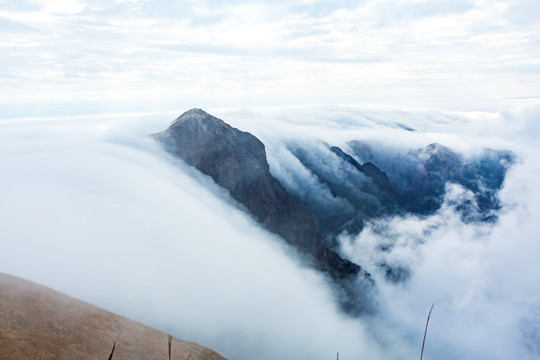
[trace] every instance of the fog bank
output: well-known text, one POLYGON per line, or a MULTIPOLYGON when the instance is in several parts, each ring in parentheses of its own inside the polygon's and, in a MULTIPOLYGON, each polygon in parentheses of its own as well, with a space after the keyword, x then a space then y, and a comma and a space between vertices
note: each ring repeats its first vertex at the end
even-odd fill
POLYGON ((456 199, 469 196, 463 188, 448 184, 445 204, 433 215, 426 217, 402 216, 371 221, 358 236, 340 235, 342 253, 372 273, 376 283, 377 314, 353 320, 338 311, 326 278, 297 264, 293 251, 230 204, 230 199, 212 181, 164 153, 147 135, 162 130, 179 114, 97 116, 92 117, 0 120, 0 271, 26 278, 181 337, 210 347, 231 359, 333 359, 339 350, 341 359, 408 359, 418 357, 428 308, 435 301, 424 358, 453 359, 532 359, 540 356, 540 288, 538 274, 540 199, 536 187, 540 182, 540 128, 537 124, 539 105, 491 112, 466 112, 408 111, 335 107, 264 110, 217 110, 212 113, 239 129, 251 132, 265 143, 272 172, 280 181, 287 181, 285 169, 296 169, 305 191, 328 196, 310 181, 310 176, 284 147, 291 140, 316 146, 322 142, 343 147, 351 140, 365 140, 402 151, 437 142, 466 155, 487 148, 513 150, 518 159, 510 169, 500 194, 502 206, 497 224, 463 223, 455 208, 456 199), (385 280, 381 262, 410 268, 408 281, 395 283, 385 280))
POLYGON ((395 350, 382 348, 363 324, 348 318, 338 311, 326 280, 321 275, 298 264, 291 249, 274 236, 261 229, 245 215, 228 203, 228 197, 208 179, 167 155, 146 135, 162 127, 150 118, 132 120, 121 117, 114 119, 54 119, 7 121, 1 122, 0 179, 1 202, 0 211, 0 271, 33 280, 75 297, 173 334, 178 337, 211 347, 230 359, 320 359, 333 358, 337 351, 357 357, 384 358, 395 350))

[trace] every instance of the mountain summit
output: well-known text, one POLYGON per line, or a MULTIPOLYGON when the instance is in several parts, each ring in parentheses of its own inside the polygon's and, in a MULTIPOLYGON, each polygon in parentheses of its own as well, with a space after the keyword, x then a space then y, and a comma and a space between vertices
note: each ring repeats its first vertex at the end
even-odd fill
POLYGON ((324 244, 313 214, 294 197, 271 175, 263 143, 251 134, 232 127, 221 120, 199 109, 192 109, 179 116, 168 129, 155 135, 168 152, 182 159, 213 179, 217 184, 228 190, 233 198, 245 207, 254 218, 267 229, 279 235, 309 259, 314 267, 331 275, 334 279, 341 280, 354 276, 360 271, 359 266, 343 259, 324 244))

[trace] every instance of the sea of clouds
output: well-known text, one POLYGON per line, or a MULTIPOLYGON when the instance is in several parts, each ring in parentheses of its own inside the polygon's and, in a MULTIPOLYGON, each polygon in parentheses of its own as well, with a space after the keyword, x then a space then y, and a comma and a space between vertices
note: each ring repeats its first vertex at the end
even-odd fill
POLYGON ((341 253, 370 272, 376 283, 374 294, 377 312, 356 319, 339 311, 326 277, 301 265, 291 250, 277 237, 265 231, 234 205, 229 197, 208 178, 169 156, 147 135, 165 129, 178 114, 83 116, 79 117, 0 119, 0 271, 26 278, 180 337, 212 348, 231 359, 333 359, 338 351, 342 359, 405 359, 418 358, 428 309, 434 303, 424 357, 443 359, 536 359, 540 354, 540 306, 539 259, 540 177, 540 106, 533 104, 480 112, 461 112, 341 107, 314 107, 245 110, 217 109, 210 112, 234 126, 253 133, 265 143, 272 173, 283 182, 294 161, 284 146, 289 140, 316 144, 320 141, 344 147, 349 140, 369 140, 400 152, 438 142, 464 154, 474 154, 485 148, 513 150, 518 160, 509 169, 500 197, 503 205, 497 224, 463 223, 453 204, 468 193, 458 186, 448 184, 445 204, 435 214, 425 217, 399 216, 370 221, 358 236, 340 235, 341 253), (386 282, 378 264, 382 262, 409 267, 412 273, 405 283, 386 282), (390 244, 390 251, 380 251, 380 244, 390 244))

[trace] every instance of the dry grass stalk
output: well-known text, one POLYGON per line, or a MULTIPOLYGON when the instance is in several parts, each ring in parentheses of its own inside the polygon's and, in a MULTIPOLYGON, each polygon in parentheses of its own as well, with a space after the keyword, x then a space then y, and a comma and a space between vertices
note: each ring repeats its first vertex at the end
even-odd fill
POLYGON ((423 356, 424 349, 428 326, 432 310, 433 310, 434 304, 435 303, 433 303, 428 314, 423 340, 422 345, 420 360, 422 360, 423 356))
POLYGON ((115 349, 116 344, 116 340, 113 345, 113 347, 108 359, 108 360, 112 360, 115 349))
POLYGON ((172 341, 172 336, 170 335, 168 335, 168 354, 169 360, 171 360, 172 341))

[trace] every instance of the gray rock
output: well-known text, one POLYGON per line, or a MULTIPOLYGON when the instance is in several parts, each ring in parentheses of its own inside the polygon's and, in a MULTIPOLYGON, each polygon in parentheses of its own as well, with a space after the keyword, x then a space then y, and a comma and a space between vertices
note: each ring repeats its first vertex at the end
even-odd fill
POLYGON ((192 109, 181 115, 168 129, 155 135, 168 152, 182 159, 213 179, 219 185, 228 190, 233 198, 245 207, 254 218, 267 229, 279 235, 300 252, 312 266, 329 274, 339 282, 354 278, 362 271, 359 266, 341 257, 324 244, 313 214, 285 189, 270 173, 263 143, 251 134, 232 127, 221 120, 199 109, 192 109))

